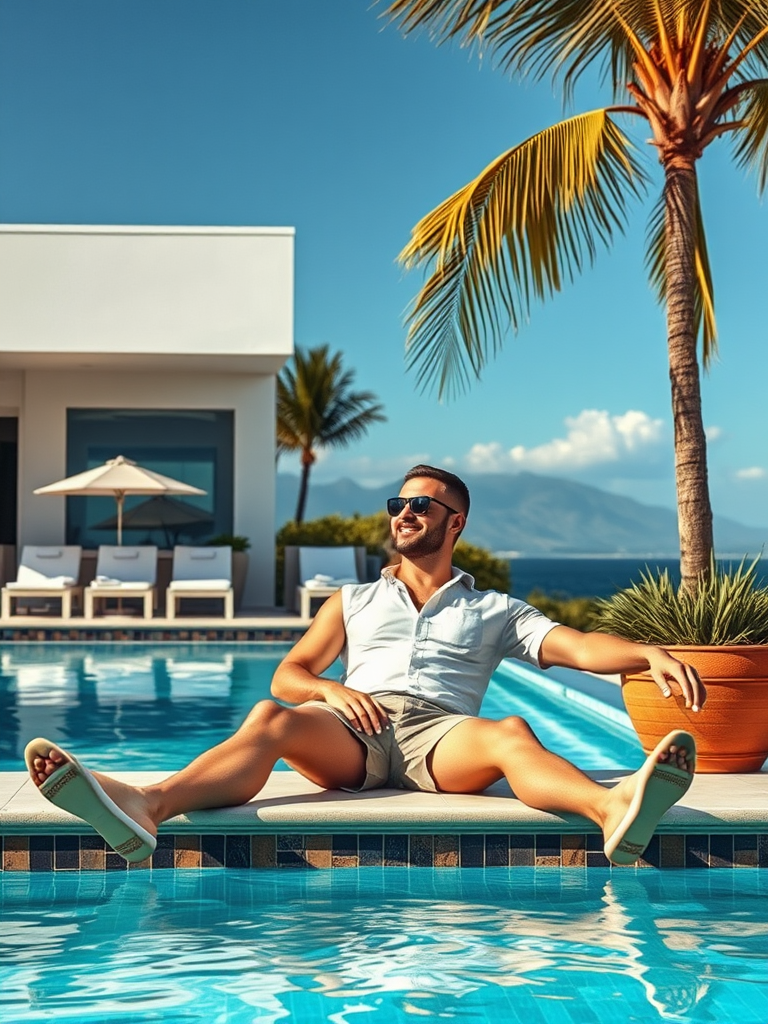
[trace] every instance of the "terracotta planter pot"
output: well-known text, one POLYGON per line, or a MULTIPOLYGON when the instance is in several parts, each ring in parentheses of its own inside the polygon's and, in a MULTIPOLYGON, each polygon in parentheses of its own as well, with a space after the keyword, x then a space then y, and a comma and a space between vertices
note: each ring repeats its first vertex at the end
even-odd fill
POLYGON ((697 773, 758 772, 768 756, 768 646, 744 646, 713 647, 672 646, 668 650, 697 669, 707 691, 707 700, 703 709, 697 713, 685 708, 684 700, 676 695, 665 699, 648 673, 622 676, 622 694, 627 711, 647 754, 666 733, 678 727, 692 733, 697 745, 697 773))

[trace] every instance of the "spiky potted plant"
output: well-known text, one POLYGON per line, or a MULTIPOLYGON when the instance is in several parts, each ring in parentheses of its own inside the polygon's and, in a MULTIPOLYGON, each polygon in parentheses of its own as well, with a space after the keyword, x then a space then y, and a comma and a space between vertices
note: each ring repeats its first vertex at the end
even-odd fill
POLYGON ((699 713, 686 708, 682 697, 664 697, 647 672, 622 676, 622 694, 629 716, 645 750, 650 751, 669 730, 682 727, 694 735, 697 745, 697 772, 746 772, 759 771, 768 756, 768 587, 758 584, 758 558, 747 567, 745 559, 735 568, 725 569, 713 564, 710 575, 695 591, 675 587, 667 571, 641 574, 641 581, 598 603, 597 627, 629 639, 656 644, 669 650, 696 668, 708 692, 707 703, 699 713))

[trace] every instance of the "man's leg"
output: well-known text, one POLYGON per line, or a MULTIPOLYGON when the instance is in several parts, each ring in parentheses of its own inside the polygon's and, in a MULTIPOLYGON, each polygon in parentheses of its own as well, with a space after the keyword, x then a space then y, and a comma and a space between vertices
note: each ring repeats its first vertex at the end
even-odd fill
MULTIPOLYGON (((608 838, 620 824, 632 802, 638 785, 638 777, 632 774, 611 789, 595 782, 568 761, 544 748, 526 722, 517 716, 498 721, 476 718, 459 723, 437 743, 428 760, 428 767, 439 790, 459 793, 478 792, 505 776, 516 796, 529 806, 545 811, 575 813, 587 817, 596 823, 608 838)), ((659 754, 659 762, 690 773, 692 769, 686 751, 673 746, 659 754)))
MULTIPOLYGON (((365 747, 342 722, 321 708, 287 708, 269 700, 256 705, 237 732, 227 740, 202 754, 182 770, 161 783, 146 787, 134 787, 97 772, 92 773, 112 800, 127 814, 154 836, 161 821, 177 814, 199 809, 240 805, 255 796, 265 784, 276 761, 282 757, 307 778, 324 788, 359 787, 365 779, 365 747)), ((36 757, 31 775, 38 787, 66 761, 58 755, 53 756, 36 757)))

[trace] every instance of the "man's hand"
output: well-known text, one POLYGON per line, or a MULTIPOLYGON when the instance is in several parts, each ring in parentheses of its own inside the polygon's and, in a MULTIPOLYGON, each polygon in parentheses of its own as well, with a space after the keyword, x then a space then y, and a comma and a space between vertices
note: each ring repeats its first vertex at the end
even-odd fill
POLYGON ((323 690, 323 699, 331 706, 341 711, 354 728, 369 735, 380 734, 384 729, 389 728, 389 720, 386 712, 373 696, 332 681, 324 681, 323 690))
POLYGON ((341 711, 354 728, 369 735, 381 732, 390 725, 386 712, 371 695, 354 690, 339 683, 322 677, 322 673, 331 665, 341 652, 346 639, 344 627, 341 592, 337 592, 322 605, 307 632, 294 646, 278 667, 273 678, 271 689, 274 696, 291 704, 301 704, 311 700, 321 700, 341 711))
POLYGON ((666 698, 674 692, 685 697, 685 706, 695 712, 699 711, 706 701, 706 690, 696 669, 692 666, 677 659, 661 648, 648 646, 646 650, 650 674, 666 698))

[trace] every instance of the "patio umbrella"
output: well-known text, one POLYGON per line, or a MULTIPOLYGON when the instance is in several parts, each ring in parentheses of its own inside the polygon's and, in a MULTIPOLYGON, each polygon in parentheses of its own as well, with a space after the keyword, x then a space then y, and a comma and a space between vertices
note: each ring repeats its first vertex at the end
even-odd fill
POLYGON ((162 475, 142 467, 121 455, 96 468, 36 489, 34 494, 98 496, 114 495, 117 505, 117 544, 122 545, 123 506, 126 495, 134 494, 147 495, 170 494, 206 494, 204 490, 162 475))
MULTIPOLYGON (((212 513, 183 501, 163 494, 154 496, 123 512, 122 530, 164 530, 169 547, 174 546, 171 542, 171 533, 175 537, 178 533, 191 534, 198 533, 210 527, 214 521, 212 513)), ((114 530, 117 526, 117 516, 110 517, 92 526, 93 530, 114 530)))

